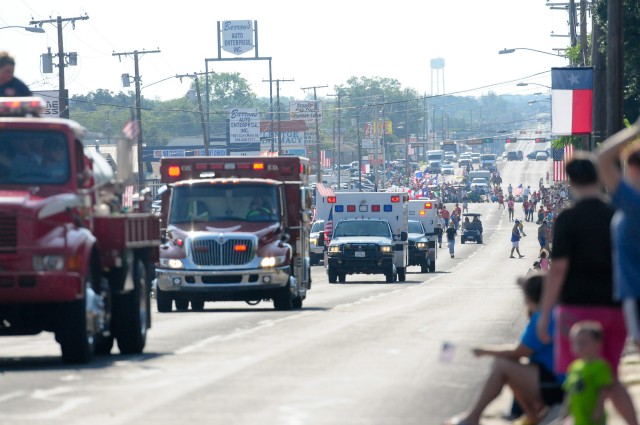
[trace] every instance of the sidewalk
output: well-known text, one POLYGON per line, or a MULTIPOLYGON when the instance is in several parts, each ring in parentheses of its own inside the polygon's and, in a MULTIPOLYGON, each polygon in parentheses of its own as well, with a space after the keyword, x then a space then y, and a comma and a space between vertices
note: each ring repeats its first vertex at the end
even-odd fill
MULTIPOLYGON (((640 417, 640 353, 633 344, 629 344, 622 359, 619 370, 620 379, 628 389, 631 395, 639 417, 640 417)), ((513 396, 510 390, 506 388, 499 397, 486 409, 481 421, 481 425, 503 425, 510 424, 510 421, 503 419, 503 415, 509 412, 513 396)), ((626 425, 624 421, 617 413, 609 401, 607 401, 606 409, 608 418, 607 425, 626 425)), ((551 424, 556 425, 553 417, 547 417, 542 425, 551 424)), ((553 409, 551 413, 556 413, 557 409, 553 409)))

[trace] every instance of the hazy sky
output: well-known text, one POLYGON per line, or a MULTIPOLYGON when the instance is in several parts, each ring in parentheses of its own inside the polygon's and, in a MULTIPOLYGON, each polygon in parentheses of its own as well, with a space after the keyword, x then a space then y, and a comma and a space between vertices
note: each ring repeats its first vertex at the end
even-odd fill
MULTIPOLYGON (((334 86, 345 83, 350 76, 385 77, 397 79, 402 85, 429 94, 432 86, 431 58, 444 58, 444 88, 447 93, 480 95, 491 90, 501 93, 530 93, 542 90, 540 86, 518 87, 514 83, 530 75, 543 74, 527 81, 550 86, 550 68, 569 65, 566 59, 524 50, 506 55, 497 54, 502 48, 529 48, 553 53, 553 48, 567 47, 569 38, 549 36, 568 33, 566 11, 550 10, 545 0, 407 0, 383 1, 327 0, 316 2, 272 0, 161 2, 138 1, 14 0, 1 2, 0 27, 29 24, 32 19, 70 18, 88 15, 89 19, 63 25, 64 52, 78 52, 78 66, 65 68, 66 85, 71 95, 84 94, 101 88, 118 92, 122 89, 120 75, 124 73, 134 74, 133 56, 117 59, 111 53, 160 49, 162 53, 144 54, 139 62, 144 97, 166 100, 183 96, 189 88, 189 78, 181 82, 174 75, 205 71, 205 58, 217 58, 216 23, 227 20, 258 21, 260 57, 273 57, 273 79, 295 79, 281 84, 281 95, 304 99, 303 87, 328 85, 317 92, 320 97, 334 93, 334 86)), ((0 32, 0 45, 16 57, 16 76, 35 89, 58 89, 58 71, 48 75, 41 72, 40 55, 50 47, 54 54, 58 51, 57 29, 53 24, 44 24, 45 34, 31 33, 21 29, 4 28, 0 32)), ((268 61, 245 61, 241 62, 210 63, 210 70, 222 72, 240 72, 259 95, 268 96, 268 61)), ((239 57, 254 57, 253 51, 239 57)), ((235 57, 224 51, 222 57, 235 57)), ((437 86, 433 72, 434 95, 437 86)))

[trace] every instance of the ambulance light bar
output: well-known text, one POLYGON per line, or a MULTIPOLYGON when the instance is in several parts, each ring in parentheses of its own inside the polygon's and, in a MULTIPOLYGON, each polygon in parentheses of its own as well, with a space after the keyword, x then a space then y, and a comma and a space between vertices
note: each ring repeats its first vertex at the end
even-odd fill
POLYGON ((43 100, 38 97, 12 97, 10 98, 0 98, 0 116, 10 117, 40 116, 44 111, 46 106, 43 100))

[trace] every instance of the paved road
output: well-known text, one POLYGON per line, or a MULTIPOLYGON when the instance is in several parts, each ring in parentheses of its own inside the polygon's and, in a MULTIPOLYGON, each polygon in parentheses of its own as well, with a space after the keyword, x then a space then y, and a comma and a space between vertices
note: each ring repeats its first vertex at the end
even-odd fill
MULTIPOLYGON (((468 348, 481 344, 507 343, 516 340, 525 321, 521 295, 514 283, 515 277, 529 269, 537 250, 534 226, 524 227, 531 235, 523 240, 524 259, 508 259, 510 223, 496 204, 471 204, 470 211, 483 213, 485 245, 456 245, 456 259, 440 254, 435 274, 419 274, 419 267, 411 267, 405 283, 385 284, 383 276, 348 276, 346 284, 328 284, 322 264, 313 268, 313 287, 302 311, 276 313, 269 302, 252 307, 242 303, 206 303, 204 312, 155 313, 145 355, 102 357, 89 366, 69 367, 60 363, 58 346, 51 335, 0 339, 0 424, 149 424, 204 423, 309 425, 344 424, 440 424, 445 418, 467 407, 487 372, 490 360, 473 358, 468 348), (444 342, 454 345, 452 358, 443 361, 441 355, 444 342)), ((504 163, 502 170, 504 183, 536 185, 549 163, 524 161, 504 163)))

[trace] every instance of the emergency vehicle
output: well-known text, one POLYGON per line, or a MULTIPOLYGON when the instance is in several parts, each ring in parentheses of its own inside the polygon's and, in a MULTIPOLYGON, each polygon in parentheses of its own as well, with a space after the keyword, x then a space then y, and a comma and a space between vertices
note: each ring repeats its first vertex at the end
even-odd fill
MULTIPOLYGON (((325 244, 319 244, 318 239, 320 232, 324 232, 325 225, 328 220, 330 210, 335 203, 335 193, 331 187, 321 184, 316 185, 314 208, 314 220, 310 235, 310 249, 311 265, 318 264, 320 260, 324 260, 324 252, 325 244)), ((329 235, 325 235, 325 242, 328 242, 329 235)))
POLYGON ((428 270, 430 272, 435 272, 436 268, 437 248, 437 237, 436 228, 438 217, 436 202, 428 200, 410 200, 408 204, 408 219, 420 221, 423 225, 428 242, 428 257, 429 261, 428 270))
POLYGON ((157 269, 157 306, 159 312, 171 312, 174 303, 177 310, 185 310, 191 305, 192 310, 203 310, 205 301, 244 301, 253 306, 263 300, 273 300, 275 310, 301 308, 311 284, 309 249, 309 234, 311 219, 312 193, 309 187, 309 161, 305 158, 284 156, 280 157, 197 157, 161 159, 161 178, 166 185, 163 189, 161 215, 165 239, 160 251, 160 263, 157 269))
POLYGON ((334 283, 338 280, 344 284, 347 274, 384 274, 388 283, 398 280, 402 282, 406 280, 406 270, 408 263, 408 208, 408 194, 403 192, 373 192, 369 193, 353 192, 336 192, 335 203, 330 209, 330 215, 334 224, 330 242, 327 249, 327 271, 329 282, 334 283))
MULTIPOLYGON (((0 178, 0 335, 34 335, 44 331, 53 332, 61 348, 63 361, 69 363, 84 363, 90 361, 94 353, 109 354, 116 339, 121 354, 136 354, 142 352, 151 323, 149 303, 154 263, 157 259, 160 242, 160 220, 148 210, 123 203, 126 184, 132 176, 130 157, 118 162, 118 181, 114 180, 113 171, 105 159, 93 149, 83 149, 84 129, 73 120, 38 118, 45 105, 41 98, 0 98, 0 178)), ((131 151, 131 140, 119 142, 119 151, 131 151)))

